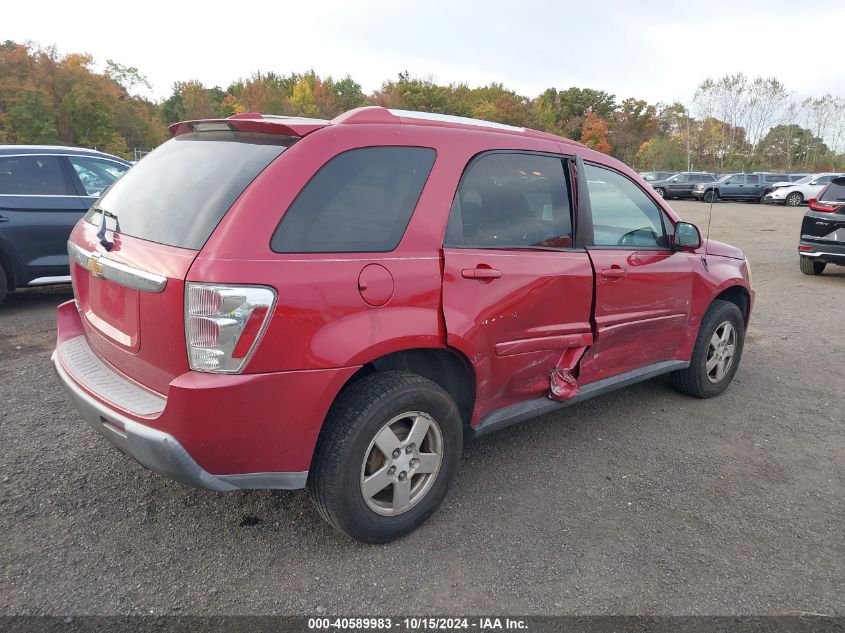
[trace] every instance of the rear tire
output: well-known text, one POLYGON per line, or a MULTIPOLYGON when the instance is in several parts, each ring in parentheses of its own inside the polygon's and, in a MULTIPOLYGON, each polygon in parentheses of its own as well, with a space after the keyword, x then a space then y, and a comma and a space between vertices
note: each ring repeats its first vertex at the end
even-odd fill
POLYGON ((743 316, 736 304, 722 300, 715 300, 708 309, 701 322, 689 367, 670 374, 670 381, 675 388, 688 395, 698 398, 710 398, 719 395, 727 389, 738 368, 743 350, 745 333, 743 316))
POLYGON ((801 256, 800 258, 800 269, 803 274, 808 275, 818 275, 822 274, 826 266, 826 262, 813 259, 809 257, 801 256))
POLYGON ((718 193, 713 190, 709 190, 705 192, 703 199, 705 203, 713 203, 718 201, 719 197, 718 193))
POLYGON ((792 192, 786 196, 785 201, 786 206, 796 207, 801 205, 803 201, 803 195, 798 192, 792 192))
POLYGON ((0 268, 0 304, 1 306, 6 296, 8 288, 8 284, 5 272, 1 266, 0 268))
POLYGON ((407 372, 389 371, 370 374, 343 391, 332 406, 320 435, 308 482, 310 493, 321 515, 337 529, 351 538, 364 543, 384 543, 400 537, 416 529, 434 513, 445 497, 459 465, 462 450, 463 424, 456 405, 448 393, 430 380, 407 372))

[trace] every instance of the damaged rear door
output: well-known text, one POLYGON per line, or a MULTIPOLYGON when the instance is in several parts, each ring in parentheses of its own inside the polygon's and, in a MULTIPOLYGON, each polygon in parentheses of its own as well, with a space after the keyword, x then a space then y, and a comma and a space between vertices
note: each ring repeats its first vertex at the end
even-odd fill
POLYGON ((476 376, 476 408, 473 423, 490 411, 549 394, 554 385, 557 398, 565 399, 578 392, 570 371, 574 369, 585 349, 592 343, 591 314, 593 287, 593 270, 586 250, 573 248, 572 214, 567 159, 556 155, 518 151, 495 151, 479 155, 468 164, 452 206, 444 248, 443 306, 448 344, 464 352, 473 364, 476 376))

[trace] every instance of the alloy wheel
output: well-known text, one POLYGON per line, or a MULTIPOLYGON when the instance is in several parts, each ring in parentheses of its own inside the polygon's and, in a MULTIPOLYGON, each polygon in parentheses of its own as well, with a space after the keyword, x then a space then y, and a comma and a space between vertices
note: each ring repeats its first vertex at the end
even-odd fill
POLYGON ((360 489, 365 502, 370 509, 383 516, 396 516, 408 511, 422 500, 431 488, 439 472, 444 450, 442 433, 436 421, 426 413, 418 411, 409 411, 394 417, 383 426, 375 436, 365 453, 360 479, 360 489))
POLYGON ((736 332, 733 325, 730 321, 724 321, 715 330, 710 340, 706 361, 706 372, 709 380, 714 383, 720 382, 729 371, 733 363, 736 347, 736 332))

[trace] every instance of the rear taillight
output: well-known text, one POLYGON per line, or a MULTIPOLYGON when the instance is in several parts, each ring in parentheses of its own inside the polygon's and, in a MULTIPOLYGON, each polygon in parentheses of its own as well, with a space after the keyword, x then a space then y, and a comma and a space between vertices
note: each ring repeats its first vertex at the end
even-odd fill
POLYGON ((273 289, 261 286, 234 286, 188 283, 186 293, 185 330, 190 367, 194 371, 229 373, 240 373, 254 351, 266 327, 277 296, 273 289))
POLYGON ((837 212, 841 205, 833 205, 822 202, 819 202, 817 199, 813 198, 809 202, 809 208, 814 211, 829 213, 833 213, 837 212))

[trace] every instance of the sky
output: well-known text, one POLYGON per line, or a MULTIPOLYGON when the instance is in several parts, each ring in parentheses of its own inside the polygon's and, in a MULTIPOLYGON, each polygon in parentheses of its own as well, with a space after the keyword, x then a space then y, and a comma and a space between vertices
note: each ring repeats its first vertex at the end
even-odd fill
POLYGON ((321 0, 317 2, 223 2, 90 0, 79 3, 49 0, 32 3, 6 0, 0 13, 0 38, 57 46, 61 53, 88 52, 102 69, 107 58, 139 69, 152 83, 151 97, 166 98, 176 80, 196 79, 221 88, 256 71, 285 74, 313 69, 322 76, 342 77, 349 73, 369 93, 402 71, 444 83, 462 81, 477 87, 494 81, 532 98, 547 88, 588 87, 607 91, 620 99, 636 97, 652 102, 691 102, 697 86, 703 79, 741 71, 750 77, 775 76, 799 96, 845 95, 845 66, 842 62, 841 37, 828 29, 845 24, 845 1, 811 0, 799 3, 779 0, 757 1, 644 2, 607 0, 554 1, 518 0, 415 0, 321 0))

